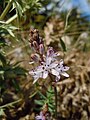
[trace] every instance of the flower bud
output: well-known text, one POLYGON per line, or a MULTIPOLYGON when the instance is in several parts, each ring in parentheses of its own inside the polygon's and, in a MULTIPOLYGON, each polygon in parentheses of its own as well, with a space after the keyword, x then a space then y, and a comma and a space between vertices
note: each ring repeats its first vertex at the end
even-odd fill
POLYGON ((40 54, 43 54, 44 52, 44 45, 42 44, 39 45, 39 50, 40 54))
POLYGON ((33 40, 37 41, 39 39, 39 35, 36 33, 34 33, 33 36, 33 40))
POLYGON ((35 62, 38 62, 39 60, 39 55, 37 54, 32 54, 31 57, 35 62))
POLYGON ((54 53, 54 51, 52 47, 49 47, 48 51, 47 52, 47 56, 52 56, 54 53))
POLYGON ((35 50, 38 50, 39 47, 37 42, 35 41, 33 41, 33 46, 35 50))
POLYGON ((39 45, 42 44, 43 44, 43 40, 42 37, 39 37, 39 45))

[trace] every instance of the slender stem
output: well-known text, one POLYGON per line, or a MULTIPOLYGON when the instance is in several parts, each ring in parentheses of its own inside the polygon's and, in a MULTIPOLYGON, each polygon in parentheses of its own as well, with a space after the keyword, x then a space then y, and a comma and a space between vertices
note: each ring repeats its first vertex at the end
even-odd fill
POLYGON ((72 11, 72 9, 70 10, 69 11, 66 17, 66 21, 64 31, 67 29, 68 25, 68 20, 72 11))
POLYGON ((1 19, 2 21, 8 12, 12 4, 12 1, 14 0, 10 0, 7 5, 0 17, 0 21, 1 19))
POLYGON ((57 120, 57 89, 55 83, 55 81, 53 84, 53 79, 50 73, 49 76, 52 81, 54 89, 55 99, 55 119, 57 120))
POLYGON ((22 101, 22 99, 19 99, 19 100, 9 103, 8 103, 4 105, 0 106, 0 109, 7 107, 12 106, 12 105, 22 101))
POLYGON ((57 89, 55 85, 54 87, 55 99, 55 119, 57 120, 57 89))

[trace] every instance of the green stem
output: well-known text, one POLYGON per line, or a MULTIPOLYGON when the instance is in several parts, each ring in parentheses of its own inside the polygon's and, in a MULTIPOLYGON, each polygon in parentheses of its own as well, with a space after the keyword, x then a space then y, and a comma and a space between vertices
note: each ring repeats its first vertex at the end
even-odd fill
POLYGON ((54 87, 55 99, 55 119, 57 120, 57 89, 55 85, 54 87))
POLYGON ((7 5, 0 17, 1 22, 2 21, 8 12, 12 4, 12 1, 14 0, 10 0, 7 5))
MULTIPOLYGON (((55 97, 55 120, 57 120, 57 89, 55 85, 57 83, 54 82, 53 84, 55 97)), ((53 79, 50 73, 49 76, 53 83, 53 79)))
POLYGON ((21 99, 18 100, 10 103, 8 103, 2 106, 0 106, 0 109, 11 106, 14 104, 18 103, 19 102, 23 100, 21 99))

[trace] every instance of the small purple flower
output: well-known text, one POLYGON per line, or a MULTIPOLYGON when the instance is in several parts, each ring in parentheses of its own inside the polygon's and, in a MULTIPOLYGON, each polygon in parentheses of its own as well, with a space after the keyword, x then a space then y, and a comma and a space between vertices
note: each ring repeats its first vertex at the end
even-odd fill
MULTIPOLYGON (((65 76, 65 77, 69 77, 69 75, 65 72, 70 69, 69 68, 69 67, 63 65, 64 62, 62 61, 57 65, 58 66, 54 69, 60 73, 58 74, 65 76)), ((59 81, 60 77, 61 76, 57 77, 56 76, 56 81, 59 81)))
POLYGON ((35 118, 35 120, 45 120, 45 117, 41 111, 39 116, 38 114, 35 118))
POLYGON ((60 75, 62 75, 66 77, 70 77, 69 76, 66 72, 69 68, 69 67, 63 65, 63 61, 59 61, 55 58, 60 55, 54 52, 52 47, 48 47, 50 48, 47 50, 47 53, 44 61, 40 63, 42 64, 41 65, 37 67, 36 68, 36 69, 29 72, 29 74, 31 74, 33 76, 34 80, 33 84, 34 83, 40 78, 46 79, 47 78, 49 73, 55 76, 56 77, 56 81, 59 81, 60 77, 60 75))

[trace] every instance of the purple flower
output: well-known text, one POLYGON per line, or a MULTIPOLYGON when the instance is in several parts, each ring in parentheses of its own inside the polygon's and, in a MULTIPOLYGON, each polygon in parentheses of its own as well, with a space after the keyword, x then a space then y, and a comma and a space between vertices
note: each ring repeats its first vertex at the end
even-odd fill
POLYGON ((45 117, 41 111, 39 116, 38 114, 35 118, 35 120, 45 120, 45 117))
MULTIPOLYGON (((69 67, 63 65, 64 62, 62 61, 57 65, 58 66, 54 69, 59 72, 59 75, 62 75, 66 77, 69 77, 69 75, 65 72, 70 69, 69 68, 69 67)), ((56 81, 59 81, 60 77, 61 76, 57 77, 56 76, 56 81)))
POLYGON ((34 82, 32 83, 34 83, 40 78, 46 79, 47 78, 49 73, 55 76, 56 77, 56 81, 58 81, 60 79, 60 75, 62 75, 66 77, 70 77, 69 76, 66 72, 69 68, 69 67, 63 65, 63 61, 59 61, 55 58, 60 54, 58 54, 54 52, 52 47, 49 47, 48 51, 47 49, 47 54, 45 58, 44 62, 41 62, 42 65, 38 66, 39 67, 35 67, 37 68, 33 70, 28 73, 33 76, 34 80, 34 82))

